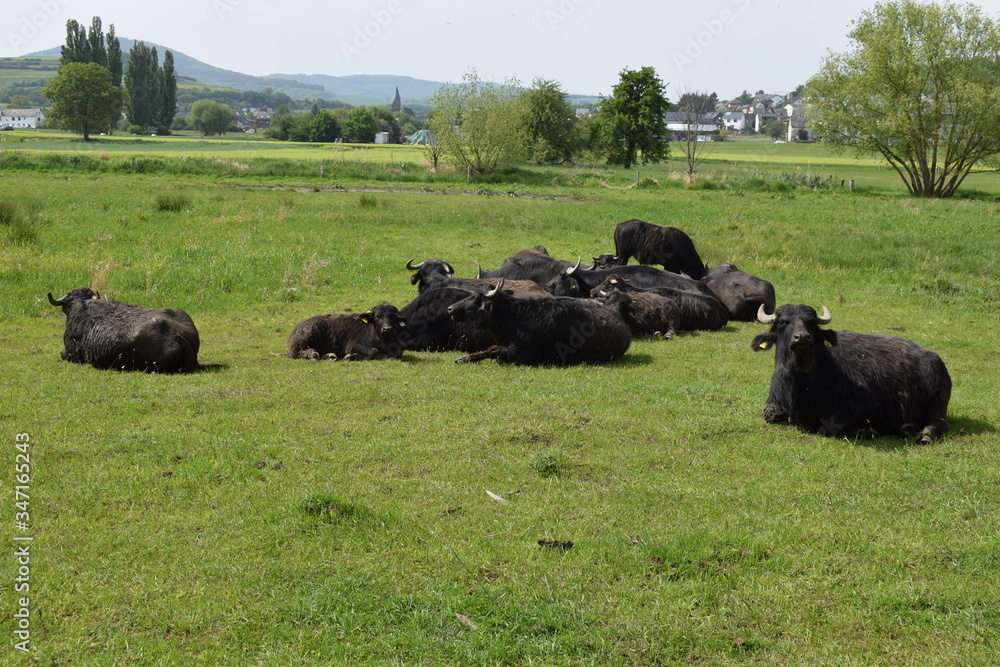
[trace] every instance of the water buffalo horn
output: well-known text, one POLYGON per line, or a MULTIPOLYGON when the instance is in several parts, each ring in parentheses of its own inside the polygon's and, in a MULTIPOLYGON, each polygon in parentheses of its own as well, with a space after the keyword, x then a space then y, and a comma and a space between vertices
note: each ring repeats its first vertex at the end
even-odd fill
POLYGON ((406 262, 406 269, 413 271, 419 270, 419 268, 423 265, 423 261, 418 264, 414 265, 412 263, 414 258, 412 258, 406 262))
POLYGON ((56 306, 61 306, 62 304, 62 297, 58 300, 54 299, 50 291, 47 295, 49 301, 51 305, 56 306))
POLYGON ((829 310, 826 306, 823 306, 823 311, 822 315, 817 318, 817 322, 822 325, 827 325, 832 321, 832 316, 829 310))
POLYGON ((483 278, 482 273, 482 269, 480 264, 477 260, 476 262, 477 268, 477 272, 475 276, 476 279, 481 279, 483 278))
POLYGON ((580 266, 582 257, 578 255, 578 260, 576 264, 572 267, 567 268, 565 272, 567 276, 568 275, 572 275, 580 266))
POLYGON ((767 324, 773 323, 776 319, 776 314, 772 314, 768 315, 765 310, 765 305, 761 304, 758 310, 757 318, 759 322, 767 324))
POLYGON ((504 282, 504 278, 500 278, 499 282, 497 283, 495 287, 485 293, 485 297, 492 297, 496 295, 500 291, 502 287, 504 282))
POLYGON ((446 270, 449 275, 453 275, 454 274, 454 270, 452 266, 446 261, 442 260, 446 270))

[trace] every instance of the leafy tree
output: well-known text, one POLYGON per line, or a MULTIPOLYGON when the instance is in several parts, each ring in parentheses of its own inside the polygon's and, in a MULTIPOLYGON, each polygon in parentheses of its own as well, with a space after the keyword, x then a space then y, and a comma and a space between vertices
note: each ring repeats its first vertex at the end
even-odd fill
POLYGON ((952 196, 976 163, 998 151, 1000 140, 1000 27, 976 5, 937 4, 900 0, 875 5, 857 18, 849 35, 854 47, 845 53, 828 55, 819 72, 807 82, 807 103, 811 105, 811 123, 816 133, 833 146, 880 154, 897 172, 912 195, 942 197, 952 196))
POLYGON ((87 37, 87 32, 85 27, 80 25, 76 20, 71 19, 67 21, 67 33, 66 44, 61 47, 61 65, 72 63, 87 63, 92 62, 90 55, 90 43, 87 37))
POLYGON ((376 132, 378 131, 378 125, 371 109, 367 107, 355 107, 357 108, 351 109, 343 126, 343 134, 349 141, 357 143, 370 143, 374 142, 376 132))
MULTIPOLYGON (((103 34, 101 18, 94 16, 89 31, 74 20, 67 20, 67 43, 61 47, 61 65, 73 62, 82 63, 95 63, 108 69, 112 77, 112 82, 115 87, 120 87, 122 82, 122 61, 120 45, 114 31, 114 26, 110 25, 107 35, 103 34)), ((121 108, 112 109, 109 119, 109 128, 115 127, 121 117, 121 108)))
POLYGON ((309 141, 314 142, 334 142, 340 135, 340 127, 333 115, 329 110, 319 110, 316 115, 311 116, 309 126, 309 141))
POLYGON ((744 89, 738 99, 741 105, 747 105, 751 103, 753 99, 753 97, 748 91, 744 89))
POLYGON ((232 112, 229 107, 207 99, 195 101, 188 116, 188 125, 206 136, 217 134, 224 134, 232 122, 232 112))
POLYGON ((400 141, 402 134, 399 123, 390 110, 383 108, 374 108, 372 110, 375 117, 379 132, 389 132, 389 143, 397 143, 400 141))
POLYGON ((786 136, 787 131, 787 127, 785 123, 776 119, 772 119, 765 123, 762 129, 764 133, 772 139, 776 140, 781 139, 786 136))
POLYGON ((524 126, 520 84, 514 79, 509 79, 500 84, 481 81, 474 69, 464 75, 462 84, 446 84, 440 87, 430 101, 435 112, 426 125, 435 138, 436 147, 447 162, 474 175, 486 174, 522 163, 526 155, 527 138, 524 126))
POLYGON ((115 86, 121 86, 123 75, 123 62, 121 49, 119 41, 115 35, 114 24, 109 26, 106 38, 107 47, 106 48, 108 68, 111 73, 113 82, 115 86))
POLYGON ((599 113, 594 125, 598 141, 598 148, 605 156, 609 165, 621 165, 627 169, 640 160, 643 164, 658 163, 669 156, 670 150, 665 118, 670 105, 664 94, 664 85, 653 68, 647 66, 638 71, 623 70, 610 98, 602 100, 599 113))
POLYGON ((29 97, 23 94, 16 94, 10 98, 9 108, 18 109, 25 109, 30 107, 31 103, 29 97))
POLYGON ((570 159, 580 145, 580 137, 574 108, 567 100, 567 94, 556 81, 537 78, 532 81, 532 87, 524 93, 524 110, 529 153, 536 163, 557 163, 570 159))
POLYGON ((167 50, 164 55, 163 63, 160 69, 160 74, 157 78, 159 98, 159 104, 157 124, 161 129, 169 129, 176 114, 177 108, 177 86, 173 55, 171 51, 167 50))
POLYGON ((678 109, 700 114, 714 112, 718 103, 718 98, 716 93, 707 94, 703 92, 693 92, 690 91, 682 93, 677 104, 678 109))
POLYGON ((160 118, 161 100, 157 86, 158 58, 156 48, 147 46, 143 41, 136 41, 130 51, 128 68, 124 76, 125 87, 128 94, 128 106, 126 110, 126 117, 129 123, 146 127, 156 125, 160 118))
POLYGON ((43 93, 50 101, 47 114, 48 122, 57 127, 82 134, 85 141, 89 141, 91 133, 108 130, 113 111, 121 108, 123 101, 122 89, 113 85, 111 74, 106 68, 94 63, 82 63, 72 62, 61 66, 57 73, 45 86, 43 93))

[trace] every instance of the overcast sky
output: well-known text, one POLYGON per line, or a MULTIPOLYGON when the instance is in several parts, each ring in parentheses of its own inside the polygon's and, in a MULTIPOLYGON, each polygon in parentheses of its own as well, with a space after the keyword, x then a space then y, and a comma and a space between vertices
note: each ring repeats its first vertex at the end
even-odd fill
MULTIPOLYGON (((64 44, 66 20, 72 19, 89 26, 92 16, 100 16, 105 28, 114 23, 117 36, 157 43, 218 67, 254 75, 308 73, 335 75, 362 74, 393 74, 444 82, 457 82, 473 67, 482 79, 498 81, 513 77, 528 85, 535 76, 557 81, 570 94, 610 94, 621 70, 653 66, 673 100, 684 90, 715 92, 725 100, 744 91, 787 92, 814 74, 826 53, 845 51, 852 19, 875 4, 874 0, 695 0, 676 2, 589 0, 505 0, 501 2, 475 2, 471 0, 356 0, 349 2, 246 0, 177 0, 151 4, 134 0, 23 0, 7 3, 0 19, 0 56, 17 56, 64 44)), ((1000 11, 1000 0, 977 3, 995 19, 1000 11)))

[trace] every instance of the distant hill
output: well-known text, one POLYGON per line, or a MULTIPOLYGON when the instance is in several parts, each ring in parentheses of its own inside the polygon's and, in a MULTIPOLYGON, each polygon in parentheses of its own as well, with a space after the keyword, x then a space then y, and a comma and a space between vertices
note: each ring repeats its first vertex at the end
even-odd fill
MULTIPOLYGON (((340 76, 297 74, 293 75, 277 74, 259 77, 215 67, 169 47, 150 42, 145 43, 156 48, 161 61, 165 51, 170 50, 173 54, 176 72, 182 76, 192 78, 200 82, 242 90, 259 91, 268 86, 276 92, 282 92, 295 99, 335 99, 353 105, 386 105, 390 103, 398 85, 404 105, 425 104, 441 84, 437 82, 421 80, 406 76, 382 75, 364 75, 340 76)), ((27 54, 23 58, 56 57, 61 56, 61 46, 27 54)), ((132 39, 119 37, 122 53, 127 55, 135 43, 132 39)))
MULTIPOLYGON (((167 50, 173 52, 176 74, 210 85, 233 88, 238 90, 259 91, 269 86, 274 92, 282 92, 294 99, 324 99, 337 100, 352 105, 389 105, 398 86, 403 105, 413 107, 424 107, 443 83, 397 75, 360 75, 338 76, 319 74, 274 74, 258 77, 212 66, 171 48, 151 42, 145 44, 156 48, 160 61, 167 50)), ((48 57, 61 57, 61 46, 24 55, 21 59, 35 59, 48 57)), ((581 95, 569 95, 569 102, 580 105, 596 104, 598 97, 581 95)), ((122 51, 126 56, 135 43, 132 39, 119 37, 122 51)), ((30 73, 45 79, 55 74, 54 70, 30 73)), ((5 61, 19 61, 6 57, 5 61)))

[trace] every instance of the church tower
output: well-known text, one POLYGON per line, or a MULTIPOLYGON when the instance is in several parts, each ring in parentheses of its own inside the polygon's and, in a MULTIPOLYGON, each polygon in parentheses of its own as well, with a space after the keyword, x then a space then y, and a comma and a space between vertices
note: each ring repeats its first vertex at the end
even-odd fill
POLYGON ((395 94, 391 104, 391 110, 393 113, 401 111, 402 107, 399 91, 397 86, 395 89, 395 94))

